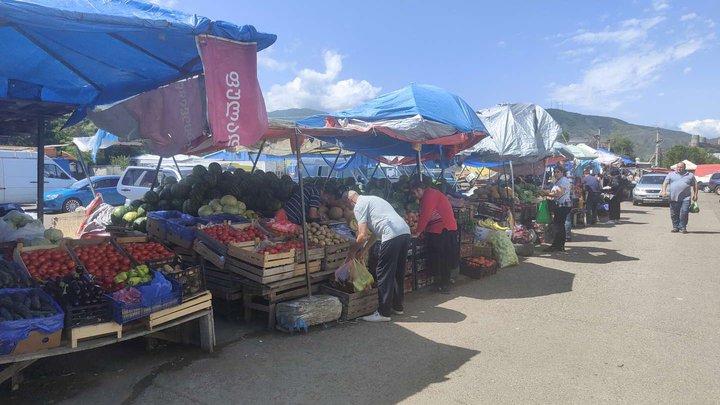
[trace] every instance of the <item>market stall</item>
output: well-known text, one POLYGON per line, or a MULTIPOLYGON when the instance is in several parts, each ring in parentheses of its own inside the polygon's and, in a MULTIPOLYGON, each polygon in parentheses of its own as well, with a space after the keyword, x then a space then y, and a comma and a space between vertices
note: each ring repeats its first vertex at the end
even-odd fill
MULTIPOLYGON (((3 285, 0 289, 0 364, 9 364, 0 374, 0 382, 10 379, 14 389, 20 383, 22 370, 37 359, 98 347, 142 336, 173 338, 169 328, 190 322, 199 322, 201 347, 211 352, 214 345, 214 331, 210 293, 198 284, 198 272, 170 252, 148 240, 125 241, 115 238, 100 238, 87 241, 67 241, 55 230, 45 230, 42 225, 43 181, 38 181, 37 221, 16 211, 5 212, 0 223, 8 228, 16 243, 11 260, 2 261, 3 285)), ((65 125, 72 125, 83 119, 91 109, 188 78, 207 70, 195 39, 200 36, 208 43, 217 37, 254 44, 248 61, 254 61, 254 53, 271 45, 276 39, 275 35, 259 33, 251 26, 239 26, 181 13, 144 3, 116 1, 65 2, 37 0, 33 1, 5 1, 0 4, 0 12, 5 23, 0 32, 0 39, 5 45, 0 52, 0 130, 6 134, 37 133, 38 157, 43 155, 47 120, 72 114, 65 125)), ((38 158, 38 178, 43 179, 43 159, 38 158)), ((255 66, 251 66, 250 79, 254 78, 255 66)), ((244 132, 249 143, 254 135, 244 132)), ((188 342, 187 336, 174 336, 188 342)))

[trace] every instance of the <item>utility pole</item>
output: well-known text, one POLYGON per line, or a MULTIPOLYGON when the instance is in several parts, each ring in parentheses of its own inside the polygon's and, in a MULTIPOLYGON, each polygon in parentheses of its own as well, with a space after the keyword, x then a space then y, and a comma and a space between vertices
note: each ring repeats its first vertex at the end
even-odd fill
POLYGON ((657 167, 659 166, 660 146, 660 145, 662 141, 660 138, 659 132, 659 128, 656 128, 656 138, 655 157, 655 166, 657 167))

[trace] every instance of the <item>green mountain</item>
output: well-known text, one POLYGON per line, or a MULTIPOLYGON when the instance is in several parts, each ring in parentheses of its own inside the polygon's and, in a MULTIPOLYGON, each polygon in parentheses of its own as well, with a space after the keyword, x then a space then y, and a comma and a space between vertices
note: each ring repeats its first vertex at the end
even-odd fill
MULTIPOLYGON (((550 114, 570 136, 570 143, 583 142, 591 146, 596 146, 596 141, 594 137, 600 129, 600 143, 607 143, 608 137, 613 134, 622 134, 634 143, 635 154, 642 160, 648 160, 655 152, 656 128, 654 127, 631 124, 617 118, 580 114, 557 109, 546 109, 550 114)), ((691 134, 685 132, 660 128, 660 137, 663 141, 661 145, 662 150, 667 151, 673 146, 678 144, 689 145, 691 134)))
POLYGON ((268 112, 268 117, 272 119, 284 120, 289 121, 296 121, 305 118, 309 116, 320 114, 324 114, 325 112, 312 109, 302 108, 291 108, 293 109, 279 110, 268 112))

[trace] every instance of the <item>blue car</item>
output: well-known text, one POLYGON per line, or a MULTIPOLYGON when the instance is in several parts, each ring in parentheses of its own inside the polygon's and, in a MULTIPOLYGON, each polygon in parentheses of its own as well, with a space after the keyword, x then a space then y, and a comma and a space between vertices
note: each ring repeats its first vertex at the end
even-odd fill
MULTIPOLYGON (((72 212, 77 208, 81 206, 86 206, 92 201, 94 197, 90 189, 88 179, 84 179, 74 183, 68 188, 51 191, 44 194, 44 212, 72 212)), ((121 176, 95 176, 90 179, 92 179, 95 193, 101 193, 105 203, 115 206, 125 204, 125 197, 118 193, 116 187, 121 176)))

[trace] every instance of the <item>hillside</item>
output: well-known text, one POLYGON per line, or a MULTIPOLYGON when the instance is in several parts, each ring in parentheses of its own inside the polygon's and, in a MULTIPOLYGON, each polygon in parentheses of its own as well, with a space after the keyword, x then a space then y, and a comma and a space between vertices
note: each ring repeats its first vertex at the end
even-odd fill
POLYGON ((310 116, 319 114, 323 114, 324 112, 316 110, 304 108, 292 108, 294 109, 279 110, 268 112, 268 118, 275 119, 291 121, 296 121, 310 116))
MULTIPOLYGON (((571 142, 585 142, 591 146, 595 145, 594 137, 600 128, 601 142, 605 142, 611 134, 618 133, 628 137, 635 145, 636 155, 642 160, 649 159, 654 153, 656 134, 656 128, 652 127, 632 124, 615 118, 580 114, 556 109, 547 109, 548 113, 560 124, 565 131, 569 133, 571 142)), ((660 128, 660 138, 664 140, 661 146, 664 151, 677 144, 688 145, 691 135, 685 132, 660 128)))

